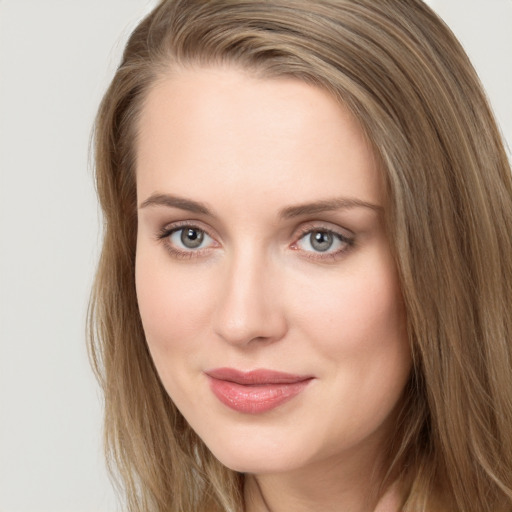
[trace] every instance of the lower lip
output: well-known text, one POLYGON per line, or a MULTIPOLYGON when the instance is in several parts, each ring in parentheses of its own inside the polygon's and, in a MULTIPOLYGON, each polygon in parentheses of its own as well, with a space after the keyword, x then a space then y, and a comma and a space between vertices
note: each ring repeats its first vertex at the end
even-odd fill
POLYGON ((209 381, 211 389, 215 396, 225 405, 238 412, 249 414, 257 414, 266 412, 276 408, 292 399, 305 389, 312 379, 295 382, 276 384, 272 383, 270 384, 244 385, 229 381, 221 380, 209 377, 209 381))

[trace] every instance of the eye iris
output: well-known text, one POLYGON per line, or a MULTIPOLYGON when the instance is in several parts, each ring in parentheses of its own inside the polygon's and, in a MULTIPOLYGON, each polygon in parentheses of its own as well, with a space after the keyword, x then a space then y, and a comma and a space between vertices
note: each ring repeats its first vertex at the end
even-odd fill
POLYGON ((191 249, 199 247, 202 243, 204 238, 204 233, 198 229, 192 228, 186 228, 188 229, 183 229, 181 235, 180 239, 184 246, 191 249))
POLYGON ((333 244, 334 239, 333 234, 328 232, 322 231, 315 231, 311 233, 311 245, 315 250, 320 252, 324 252, 331 248, 333 244))

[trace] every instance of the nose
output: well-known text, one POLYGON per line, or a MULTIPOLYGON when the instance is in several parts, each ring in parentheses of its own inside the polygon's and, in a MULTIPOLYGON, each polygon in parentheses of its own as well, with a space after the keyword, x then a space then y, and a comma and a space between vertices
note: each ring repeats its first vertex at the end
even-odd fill
POLYGON ((288 329, 285 312, 279 291, 279 279, 276 279, 277 270, 263 258, 246 252, 238 257, 234 257, 228 265, 222 280, 214 320, 214 332, 225 341, 233 345, 244 346, 258 342, 274 342, 283 338, 288 329))

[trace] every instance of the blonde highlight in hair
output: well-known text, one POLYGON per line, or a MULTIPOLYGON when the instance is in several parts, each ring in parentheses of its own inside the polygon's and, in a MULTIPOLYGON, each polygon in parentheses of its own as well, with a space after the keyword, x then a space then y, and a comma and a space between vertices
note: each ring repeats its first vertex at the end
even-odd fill
POLYGON ((220 464, 188 425, 161 385, 147 348, 139 315, 134 280, 136 229, 135 167, 138 117, 151 86, 181 66, 229 65, 266 77, 291 76, 323 88, 349 108, 361 124, 380 163, 387 187, 387 228, 397 265, 406 308, 414 369, 406 389, 394 439, 389 442, 390 475, 400 475, 405 511, 503 512, 512 510, 512 299, 512 176, 500 135, 477 76, 459 43, 439 18, 419 0, 259 0, 164 0, 139 24, 128 41, 121 64, 103 100, 96 120, 95 147, 97 188, 105 223, 103 248, 92 296, 89 319, 91 358, 105 396, 105 446, 112 474, 117 475, 130 512, 243 511, 243 477, 220 464))

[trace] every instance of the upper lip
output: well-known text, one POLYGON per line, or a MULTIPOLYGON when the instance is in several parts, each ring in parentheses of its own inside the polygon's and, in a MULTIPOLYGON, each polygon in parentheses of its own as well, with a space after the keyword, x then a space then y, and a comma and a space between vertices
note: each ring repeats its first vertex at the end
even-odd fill
POLYGON ((257 369, 249 371, 243 371, 231 368, 218 368, 205 371, 208 376, 215 379, 231 382, 243 385, 283 384, 296 383, 314 378, 309 375, 298 375, 267 369, 257 369))

